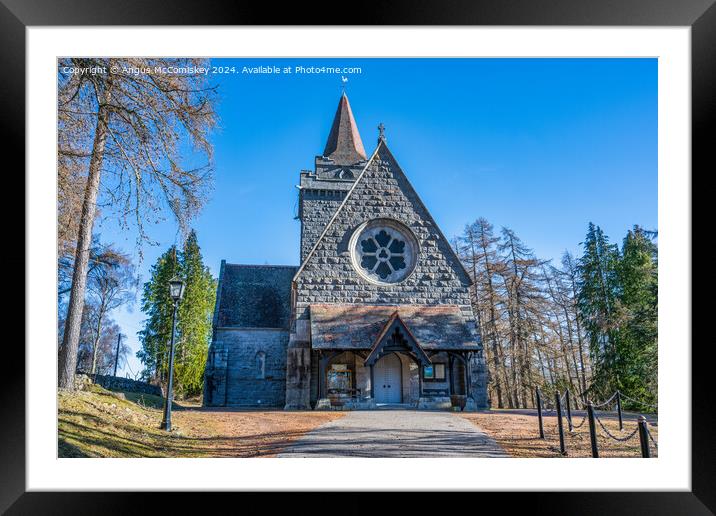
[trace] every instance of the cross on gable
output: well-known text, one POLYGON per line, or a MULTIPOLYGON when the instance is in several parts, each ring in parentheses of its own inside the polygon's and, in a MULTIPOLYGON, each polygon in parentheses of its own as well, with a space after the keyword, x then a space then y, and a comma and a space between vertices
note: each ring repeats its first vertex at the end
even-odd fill
POLYGON ((381 122, 377 127, 379 131, 379 141, 385 141, 385 127, 383 123, 381 122))

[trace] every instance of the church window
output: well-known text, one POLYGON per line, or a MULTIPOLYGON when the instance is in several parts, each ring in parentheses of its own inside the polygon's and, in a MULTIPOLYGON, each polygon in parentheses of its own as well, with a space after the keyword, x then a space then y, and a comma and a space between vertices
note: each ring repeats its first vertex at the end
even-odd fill
POLYGON ((423 371, 423 379, 430 381, 445 381, 446 377, 446 363, 435 363, 432 365, 424 366, 423 371))
POLYGON ((352 244, 354 265, 360 274, 373 282, 384 283, 394 283, 399 282, 407 278, 414 268, 418 249, 417 241, 410 230, 399 222, 389 219, 376 219, 361 226, 355 233, 352 244))

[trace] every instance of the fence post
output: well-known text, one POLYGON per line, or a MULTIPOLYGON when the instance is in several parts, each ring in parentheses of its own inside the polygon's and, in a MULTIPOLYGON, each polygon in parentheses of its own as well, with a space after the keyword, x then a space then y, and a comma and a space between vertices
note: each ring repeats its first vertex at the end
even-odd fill
POLYGON ((638 418, 639 434, 642 458, 650 458, 650 451, 648 439, 648 434, 646 418, 643 415, 638 418))
POLYGON ((590 437, 591 445, 592 457, 597 458, 599 457, 597 442, 597 438, 595 425, 594 412, 593 406, 591 401, 587 401, 587 408, 589 423, 590 437))
POLYGON ((539 431, 540 438, 544 440, 544 435, 542 415, 542 408, 541 397, 539 387, 536 387, 535 391, 536 393, 537 409, 538 413, 539 431))
POLYGON ((562 416, 561 403, 558 389, 555 392, 555 399, 556 405, 558 426, 559 434, 560 448, 560 452, 562 455, 566 455, 566 450, 565 445, 563 425, 562 416))
POLYGON ((616 394, 616 400, 618 416, 619 423, 619 427, 620 431, 623 430, 623 424, 622 409, 620 393, 617 389, 616 394))
POLYGON ((565 395, 566 393, 566 407, 568 426, 570 432, 574 431, 573 430, 573 426, 571 413, 570 394, 569 388, 568 390, 567 388, 565 395))

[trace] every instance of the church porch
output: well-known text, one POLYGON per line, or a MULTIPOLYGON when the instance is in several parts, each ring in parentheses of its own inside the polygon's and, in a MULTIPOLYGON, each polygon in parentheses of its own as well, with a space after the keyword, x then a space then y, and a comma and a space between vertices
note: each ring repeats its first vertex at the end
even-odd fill
MULTIPOLYGON (((310 309, 310 404, 312 408, 323 410, 369 409, 387 407, 400 407, 424 409, 450 409, 454 404, 471 410, 477 406, 473 397, 474 367, 481 359, 481 348, 469 323, 459 306, 311 304, 310 309)), ((477 381, 484 380, 478 371, 477 381)))
MULTIPOLYGON (((457 396, 454 401, 459 404, 459 397, 469 398, 469 371, 466 353, 457 353, 450 351, 429 352, 430 362, 423 363, 413 354, 405 350, 388 350, 374 361, 369 361, 370 350, 321 350, 315 352, 315 394, 312 405, 318 410, 352 410, 390 408, 452 409, 452 396, 457 396)), ((472 409, 471 404, 467 402, 467 410, 472 409)))

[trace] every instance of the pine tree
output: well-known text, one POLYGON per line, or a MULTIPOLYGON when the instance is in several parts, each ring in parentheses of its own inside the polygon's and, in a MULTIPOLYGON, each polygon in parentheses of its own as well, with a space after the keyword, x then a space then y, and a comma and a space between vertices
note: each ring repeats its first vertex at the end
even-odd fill
POLYGON ((213 315, 217 285, 208 268, 204 265, 195 231, 192 230, 186 240, 181 256, 179 267, 180 275, 185 283, 184 297, 179 306, 177 327, 178 335, 178 343, 176 353, 176 382, 177 392, 184 396, 200 394, 203 384, 203 376, 211 333, 213 315))
MULTIPOLYGON (((657 380, 658 304, 658 268, 657 247, 652 238, 655 234, 635 225, 625 237, 618 272, 621 289, 619 301, 620 317, 622 322, 621 349, 624 372, 621 381, 621 390, 632 398, 655 404, 657 396, 657 380)), ((634 406, 635 410, 645 407, 634 406)))
POLYGON ((610 395, 619 388, 623 370, 622 357, 619 352, 619 325, 617 319, 617 302, 619 295, 618 273, 619 259, 619 252, 616 245, 610 244, 600 227, 590 222, 586 238, 583 243, 584 253, 579 260, 577 268, 579 277, 578 286, 578 304, 581 318, 589 341, 591 362, 593 367, 592 383, 589 389, 589 396, 594 399, 610 395))
POLYGON ((173 302, 169 294, 169 280, 176 276, 183 280, 185 285, 184 295, 178 306, 175 337, 174 388, 178 397, 185 397, 198 394, 202 391, 204 369, 208 351, 216 291, 216 282, 203 262, 196 234, 191 230, 180 253, 174 245, 162 255, 152 267, 150 280, 143 286, 142 309, 148 317, 139 335, 142 346, 137 355, 144 365, 143 377, 164 383, 168 376, 168 357, 172 328, 173 302))
POLYGON ((142 348, 136 354, 144 365, 143 378, 150 380, 162 382, 166 379, 168 350, 170 342, 172 329, 173 302, 170 296, 168 285, 171 278, 178 274, 178 266, 175 245, 163 253, 152 267, 150 280, 144 284, 141 309, 148 317, 145 321, 145 327, 138 333, 142 348))

